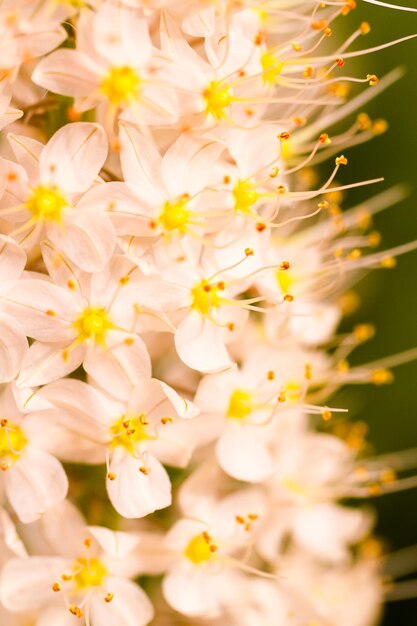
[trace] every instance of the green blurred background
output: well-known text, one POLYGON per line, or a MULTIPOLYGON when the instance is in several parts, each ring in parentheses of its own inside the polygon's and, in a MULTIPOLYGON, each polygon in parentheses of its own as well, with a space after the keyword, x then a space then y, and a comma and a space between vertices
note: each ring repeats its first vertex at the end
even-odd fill
MULTIPOLYGON (((389 124, 389 131, 362 146, 344 151, 349 158, 349 165, 343 173, 343 182, 368 179, 384 175, 385 183, 349 194, 347 206, 400 182, 407 182, 411 192, 407 199, 376 216, 374 225, 382 234, 382 248, 388 248, 417 238, 417 40, 412 40, 345 64, 344 73, 359 76, 374 73, 380 77, 398 65, 406 67, 405 76, 365 106, 364 110, 373 118, 385 118, 389 124)), ((362 280, 359 286, 362 304, 358 312, 346 319, 344 325, 346 329, 359 322, 374 322, 377 329, 376 338, 362 346, 354 353, 350 363, 364 363, 417 346, 417 251, 399 258, 396 269, 373 271, 362 280)), ((394 384, 381 387, 366 386, 349 388, 340 394, 339 399, 350 398, 345 404, 356 406, 355 417, 365 420, 370 427, 369 438, 379 453, 417 447, 417 361, 395 368, 394 384)), ((417 489, 383 496, 372 500, 378 514, 377 535, 386 539, 389 549, 396 550, 417 543, 417 489)), ((403 12, 375 6, 358 0, 358 8, 345 19, 346 34, 363 21, 369 21, 372 31, 365 37, 360 37, 354 49, 369 47, 417 32, 417 14, 403 12)), ((417 626, 417 599, 388 603, 382 626, 417 626)), ((401 0, 402 4, 417 7, 416 0, 401 0)), ((417 560, 413 577, 417 579, 417 560)))

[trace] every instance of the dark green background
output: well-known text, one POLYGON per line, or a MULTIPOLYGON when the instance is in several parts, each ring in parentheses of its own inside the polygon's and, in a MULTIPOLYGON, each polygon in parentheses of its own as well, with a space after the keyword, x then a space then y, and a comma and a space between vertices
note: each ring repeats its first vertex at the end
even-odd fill
MULTIPOLYGON (((344 182, 384 176, 386 182, 374 187, 378 191, 403 181, 410 185, 411 193, 407 199, 378 215, 375 220, 375 227, 382 232, 382 247, 388 248, 417 238, 417 40, 413 40, 345 64, 344 73, 357 75, 376 74, 381 77, 389 70, 399 65, 406 66, 407 73, 400 81, 366 105, 365 111, 374 118, 384 117, 389 123, 389 132, 362 146, 344 152, 349 158, 349 166, 343 173, 344 182)), ((355 352, 352 363, 359 363, 372 360, 417 346, 417 251, 398 259, 397 269, 374 271, 360 282, 362 305, 359 312, 345 321, 346 328, 359 321, 372 321, 377 327, 376 337, 355 352)), ((395 368, 394 384, 383 387, 354 387, 344 391, 343 396, 350 395, 349 403, 359 407, 357 417, 366 421, 370 428, 369 438, 379 453, 417 447, 417 361, 395 368)), ((387 539, 389 547, 394 550, 417 543, 417 490, 387 495, 372 501, 378 512, 377 534, 387 539)), ((372 32, 355 43, 355 49, 368 47, 417 32, 417 14, 407 13, 370 5, 358 0, 358 9, 345 18, 344 29, 353 28, 364 19, 371 24, 372 32)), ((390 603, 386 608, 383 626, 417 626, 417 600, 390 603)), ((367 197, 372 193, 370 187, 350 195, 348 204, 367 197)), ((400 0, 410 6, 417 7, 416 0, 400 0)), ((417 579, 417 561, 414 574, 417 579)))

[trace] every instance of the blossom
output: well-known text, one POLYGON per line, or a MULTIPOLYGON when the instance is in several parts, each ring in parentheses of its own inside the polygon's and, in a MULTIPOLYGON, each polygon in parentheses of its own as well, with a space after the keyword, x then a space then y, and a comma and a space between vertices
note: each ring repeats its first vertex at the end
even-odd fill
MULTIPOLYGON (((191 402, 184 400, 171 388, 161 381, 146 376, 138 377, 128 394, 123 398, 108 395, 80 381, 64 380, 46 385, 38 395, 57 409, 52 414, 62 426, 66 430, 74 436, 72 449, 70 438, 64 433, 62 443, 57 449, 57 454, 69 461, 107 463, 107 491, 112 504, 121 515, 128 518, 142 517, 171 504, 171 486, 169 477, 161 462, 182 467, 187 466, 193 447, 193 429, 180 423, 196 415, 196 409, 191 402)), ((113 383, 109 382, 106 392, 111 393, 113 383)))
POLYGON ((103 164, 107 153, 107 140, 102 128, 94 124, 79 122, 59 129, 46 146, 28 137, 10 135, 9 140, 20 164, 3 160, 5 188, 1 202, 0 214, 6 219, 17 223, 18 227, 9 232, 26 248, 36 245, 45 235, 72 259, 76 258, 83 269, 94 272, 102 267, 113 251, 115 241, 113 229, 105 215, 101 215, 91 207, 77 211, 76 202, 81 193, 89 189, 103 164))

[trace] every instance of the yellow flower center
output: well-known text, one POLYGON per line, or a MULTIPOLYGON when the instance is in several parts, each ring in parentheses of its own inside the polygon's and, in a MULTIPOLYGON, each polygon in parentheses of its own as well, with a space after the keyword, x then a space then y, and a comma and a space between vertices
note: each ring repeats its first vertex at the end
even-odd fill
POLYGON ((248 392, 242 389, 236 389, 232 394, 230 399, 228 408, 227 413, 227 417, 233 419, 243 419, 247 417, 253 410, 252 399, 252 395, 248 392))
POLYGON ((85 340, 92 339, 103 346, 105 337, 109 329, 115 328, 110 320, 105 309, 100 307, 87 307, 77 318, 73 324, 78 333, 78 339, 80 342, 85 340))
POLYGON ((263 73, 263 79, 266 83, 270 83, 272 84, 276 82, 277 76, 281 73, 284 64, 278 61, 274 55, 267 51, 265 51, 261 56, 260 60, 263 73))
POLYGON ((147 425, 146 414, 142 413, 139 417, 129 418, 123 415, 113 423, 110 429, 110 433, 112 438, 111 447, 114 448, 121 445, 127 452, 133 456, 136 454, 136 445, 148 440, 152 440, 157 437, 150 435, 146 427, 147 425))
POLYGON ((213 556, 215 546, 211 543, 210 538, 206 533, 202 533, 195 536, 190 540, 185 549, 185 556, 193 563, 198 565, 199 564, 209 561, 213 556))
POLYGON ((126 105, 138 98, 141 81, 136 71, 132 68, 128 66, 123 66, 119 67, 112 67, 101 82, 100 89, 112 104, 117 106, 126 105))
POLYGON ((35 220, 49 222, 61 222, 64 209, 69 205, 69 203, 63 194, 58 189, 56 186, 40 185, 33 188, 29 197, 26 203, 26 207, 30 212, 35 220))
POLYGON ((238 181, 233 190, 233 194, 235 201, 235 210, 244 212, 245 213, 251 213, 250 207, 258 200, 259 196, 253 184, 246 180, 238 181))
POLYGON ((219 307, 221 304, 221 300, 218 294, 218 287, 209 283, 208 281, 202 280, 201 282, 191 289, 192 301, 192 308, 196 310, 203 315, 209 315, 213 307, 219 307))
POLYGON ((108 573, 103 564, 97 558, 89 558, 81 557, 76 560, 73 567, 73 571, 77 573, 73 575, 72 579, 75 584, 77 590, 84 590, 91 587, 101 586, 108 573))
POLYGON ((166 202, 159 217, 159 220, 163 229, 169 231, 177 230, 182 233, 187 232, 187 225, 190 215, 190 211, 185 208, 188 201, 180 199, 174 203, 166 202))
POLYGON ((223 87, 221 81, 212 81, 203 92, 203 96, 206 104, 206 113, 211 115, 217 119, 220 119, 225 116, 224 109, 230 105, 232 101, 232 95, 229 87, 223 87))
POLYGON ((6 464, 5 469, 9 461, 13 463, 19 458, 21 450, 27 445, 27 440, 21 428, 17 425, 7 420, 3 419, 2 422, 2 426, 0 429, 0 458, 8 460, 2 462, 6 464))

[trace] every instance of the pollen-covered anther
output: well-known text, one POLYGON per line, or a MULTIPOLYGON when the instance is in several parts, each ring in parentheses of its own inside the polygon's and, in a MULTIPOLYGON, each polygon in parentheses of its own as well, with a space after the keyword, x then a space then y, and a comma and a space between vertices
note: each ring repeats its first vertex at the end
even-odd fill
POLYGON ((397 475, 395 471, 393 469, 389 468, 385 468, 381 473, 380 478, 381 482, 386 483, 392 483, 396 481, 397 479, 397 475))
POLYGON ((374 86, 378 84, 379 80, 379 78, 374 74, 367 74, 366 78, 370 86, 374 86))
POLYGON ((323 34, 327 37, 331 36, 332 34, 332 29, 330 27, 326 27, 323 31, 323 34))
POLYGON ((369 23, 367 22, 362 22, 359 28, 361 34, 364 35, 368 34, 371 30, 371 27, 369 23))
POLYGON ((149 476, 151 469, 149 467, 143 466, 141 466, 138 468, 141 473, 147 476, 148 474, 149 476))
POLYGON ((376 385, 381 385, 393 383, 392 382, 394 378, 393 373, 388 369, 382 368, 377 370, 372 371, 370 375, 371 382, 376 385))
POLYGON ((141 413, 138 418, 140 423, 145 426, 149 424, 149 422, 146 417, 146 415, 145 413, 141 413))
POLYGON ((397 262, 396 258, 391 256, 387 256, 383 258, 382 258, 380 262, 380 266, 383 268, 390 269, 394 268, 396 266, 397 262))
POLYGON ((55 592, 59 592, 61 589, 62 588, 60 583, 56 581, 52 584, 52 590, 55 592))
POLYGON ((373 134, 376 135, 384 134, 388 129, 388 122, 384 119, 377 119, 372 123, 372 127, 371 129, 373 134))
POLYGON ((327 145, 331 143, 331 141, 328 134, 326 133, 322 133, 319 138, 319 142, 323 144, 327 145))
POLYGON ((0 420, 0 424, 3 428, 7 426, 8 424, 8 420, 5 418, 4 418, 0 420))
POLYGON ((57 313, 53 310, 49 309, 45 311, 46 315, 50 316, 51 317, 56 317, 57 313))
POLYGON ((328 409, 323 409, 321 412, 321 416, 324 422, 325 421, 330 421, 332 417, 332 414, 330 410, 328 409))
POLYGON ((253 256, 255 254, 253 249, 248 247, 249 248, 245 248, 244 252, 246 257, 253 256))
POLYGON ((286 391, 283 389, 282 389, 279 394, 278 398, 278 402, 281 403, 287 402, 286 401, 286 391))
POLYGON ((281 195, 285 195, 287 191, 286 187, 282 185, 278 185, 276 188, 277 192, 281 195))
POLYGON ((90 549, 92 544, 92 539, 90 538, 86 538, 84 541, 84 545, 86 549, 90 549))
POLYGON ((107 476, 110 481, 111 481, 115 480, 117 475, 116 474, 112 472, 108 472, 107 476))
POLYGON ((235 330, 235 326, 233 322, 228 322, 226 325, 227 329, 231 332, 233 332, 235 330))
POLYGON ((312 366, 310 363, 306 363, 305 366, 305 373, 304 375, 307 381, 312 379, 312 366))
POLYGON ((336 157, 335 162, 336 166, 345 165, 349 164, 347 158, 343 155, 339 155, 341 156, 336 157))
POLYGON ((360 258, 362 256, 362 252, 359 248, 355 248, 349 252, 346 258, 350 261, 356 260, 360 258))
POLYGON ((293 302, 294 300, 294 296, 290 294, 285 294, 284 297, 284 301, 289 302, 293 302))
POLYGON ((337 60, 336 58, 336 63, 339 68, 344 67, 345 63, 345 62, 342 58, 338 58, 337 60))
POLYGON ((109 594, 108 592, 104 598, 104 600, 106 603, 110 603, 113 600, 114 596, 114 594, 109 592, 109 594))
POLYGON ((162 417, 161 420, 160 420, 163 425, 165 425, 169 423, 173 423, 173 418, 169 416, 164 416, 166 417, 162 417))
POLYGON ((267 373, 267 380, 271 381, 275 379, 275 374, 273 370, 269 370, 267 373))
POLYGON ((264 223, 260 222, 257 222, 256 227, 257 232, 263 232, 267 227, 264 223))
POLYGON ((10 466, 7 462, 3 461, 1 461, 0 464, 0 469, 3 471, 7 471, 10 467, 10 466))
POLYGON ((357 123, 361 131, 369 130, 372 126, 372 122, 370 118, 370 116, 363 112, 357 115, 357 123))
POLYGON ((285 271, 290 269, 290 263, 288 261, 284 261, 280 264, 279 269, 285 271))
POLYGON ((286 131, 282 131, 278 136, 278 139, 282 142, 288 141, 290 138, 290 133, 286 131))
POLYGON ((312 22, 310 25, 313 30, 324 30, 327 26, 327 22, 324 20, 317 20, 319 21, 312 22))
POLYGON ((370 247, 375 248, 379 246, 381 242, 381 234, 377 231, 372 231, 368 236, 368 243, 370 247))
POLYGON ((322 201, 317 204, 318 208, 322 210, 328 209, 330 205, 328 201, 322 201))
POLYGON ((83 616, 83 611, 78 606, 74 605, 70 605, 68 608, 71 614, 72 614, 78 618, 81 619, 83 616))
POLYGON ((225 290, 226 286, 226 283, 223 281, 219 281, 217 284, 217 289, 221 291, 225 290))
POLYGON ((372 338, 375 334, 375 327, 370 324, 359 324, 354 327, 353 333, 356 340, 361 343, 367 341, 372 338))
POLYGON ((269 177, 272 178, 276 178, 278 176, 279 172, 279 168, 277 167, 273 167, 270 173, 269 172, 269 177))
POLYGON ((302 46, 298 43, 293 41, 291 45, 294 51, 299 52, 302 50, 302 46))

